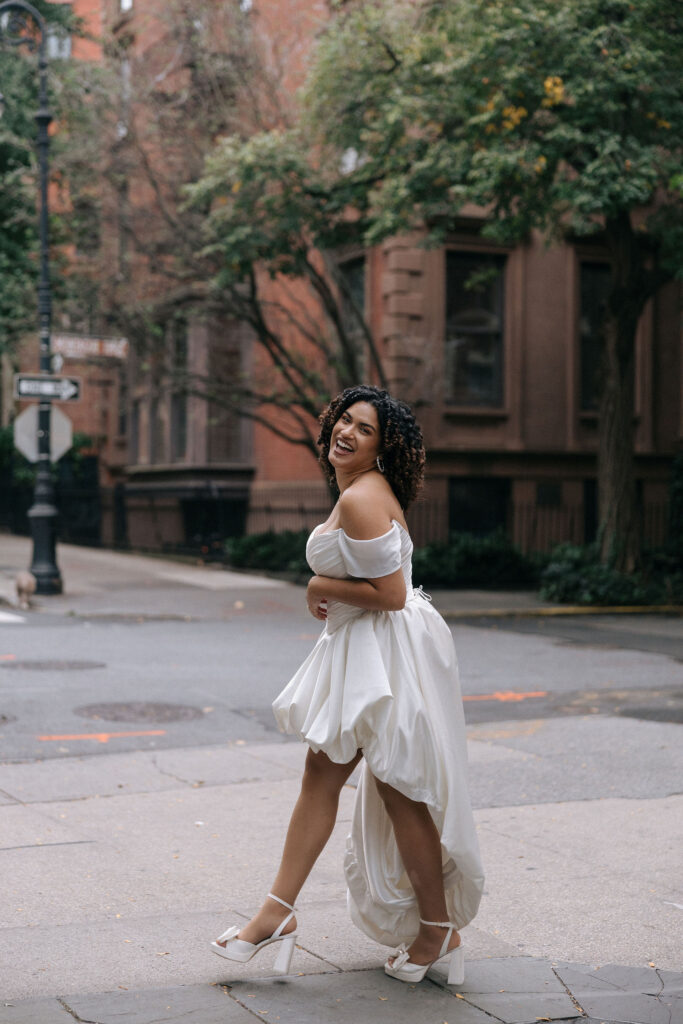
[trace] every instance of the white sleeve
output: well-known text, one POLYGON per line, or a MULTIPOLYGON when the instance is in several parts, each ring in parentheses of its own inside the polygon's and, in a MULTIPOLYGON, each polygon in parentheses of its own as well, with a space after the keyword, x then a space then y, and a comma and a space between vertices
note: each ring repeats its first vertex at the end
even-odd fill
POLYGON ((401 567, 401 538, 398 526, 395 522, 388 532, 378 537, 367 540, 359 540, 348 537, 344 531, 340 531, 340 549, 347 572, 350 576, 365 579, 374 579, 392 574, 401 567))

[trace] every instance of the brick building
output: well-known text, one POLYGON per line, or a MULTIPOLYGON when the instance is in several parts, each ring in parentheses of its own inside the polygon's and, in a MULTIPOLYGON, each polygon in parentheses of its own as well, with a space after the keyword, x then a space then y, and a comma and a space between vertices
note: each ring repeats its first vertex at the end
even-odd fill
MULTIPOLYGON (((597 424, 595 381, 599 323, 607 282, 607 258, 598 238, 548 248, 540 236, 509 250, 481 238, 482 211, 465 211, 459 229, 440 250, 422 248, 418 237, 392 240, 368 252, 345 254, 345 268, 382 356, 392 391, 417 405, 429 453, 426 492, 410 515, 417 543, 444 538, 454 529, 483 533, 502 527, 524 550, 542 550, 561 540, 585 541, 594 538, 597 522, 596 470, 597 424), (464 285, 474 270, 487 282, 473 291, 464 285)), ((166 316, 155 325, 163 345, 130 356, 125 392, 127 446, 124 485, 127 539, 134 547, 207 549, 228 534, 313 526, 327 511, 330 499, 315 461, 307 450, 289 445, 261 425, 238 417, 177 385, 175 371, 189 370, 208 378, 251 372, 259 355, 246 328, 205 313, 184 314, 183 298, 152 271, 150 261, 128 250, 125 230, 105 238, 106 266, 115 268, 109 300, 115 303, 117 274, 140 281, 140 299, 164 300, 166 316)), ((683 351, 680 317, 681 285, 668 285, 648 307, 638 330, 636 368, 636 466, 645 542, 657 543, 665 537, 670 460, 683 442, 683 351)), ((129 82, 140 60, 164 70, 170 47, 159 6, 145 0, 110 0, 101 7, 105 27, 127 44, 119 73, 129 82)), ((282 3, 238 4, 245 18, 259 14, 259 31, 271 40, 271 54, 288 54, 282 88, 290 94, 303 72, 307 43, 327 13, 326 3, 297 4, 298 18, 281 18, 282 3)), ((160 198, 132 175, 109 206, 112 223, 145 226, 150 207, 160 198)))

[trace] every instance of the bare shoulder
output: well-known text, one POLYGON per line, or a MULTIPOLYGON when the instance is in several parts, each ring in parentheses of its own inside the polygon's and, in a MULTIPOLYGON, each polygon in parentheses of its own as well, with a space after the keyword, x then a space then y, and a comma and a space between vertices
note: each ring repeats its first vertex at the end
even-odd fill
POLYGON ((388 532, 399 510, 399 518, 402 518, 396 499, 387 482, 374 474, 368 474, 356 481, 344 491, 339 500, 340 521, 345 533, 352 538, 361 540, 375 538, 388 532))

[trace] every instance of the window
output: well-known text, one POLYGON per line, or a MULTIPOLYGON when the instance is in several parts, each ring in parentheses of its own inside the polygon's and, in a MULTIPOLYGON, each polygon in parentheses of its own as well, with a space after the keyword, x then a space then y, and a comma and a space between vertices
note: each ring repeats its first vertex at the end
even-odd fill
POLYGON ((341 298, 340 304, 342 325, 348 337, 354 344, 358 361, 358 371, 359 377, 364 377, 366 372, 366 349, 364 342, 363 322, 365 313, 366 263, 364 255, 344 261, 338 264, 338 268, 341 298))
POLYGON ((485 477, 452 477, 449 481, 449 531, 454 532, 464 532, 479 535, 487 535, 499 529, 505 530, 508 526, 510 502, 510 482, 509 478, 485 477))
MULTIPOLYGON (((122 366, 119 370, 118 406, 117 409, 117 435, 120 437, 125 437, 128 427, 128 371, 126 366, 122 366)), ((137 451, 136 453, 136 462, 137 460, 137 451)))
POLYGON ((171 394, 170 427, 171 461, 183 460, 186 454, 187 440, 187 380, 188 358, 188 333, 186 321, 174 321, 171 330, 173 390, 171 394))
POLYGON ((579 321, 580 369, 580 407, 582 411, 592 411, 598 408, 603 347, 603 326, 610 281, 610 266, 604 262, 593 262, 583 261, 580 266, 580 298, 579 321))
POLYGON ((140 400, 137 399, 132 402, 131 407, 129 449, 129 457, 132 465, 136 465, 139 461, 139 448, 140 434, 139 430, 140 422, 140 400))
POLYGON ((352 336, 360 333, 361 330, 358 317, 364 317, 365 297, 365 257, 362 256, 339 263, 338 269, 341 281, 341 312, 343 325, 348 334, 352 336))
POLYGON ((165 461, 165 451, 164 422, 162 404, 158 393, 151 398, 149 409, 149 463, 153 465, 163 464, 165 461))
POLYGON ((63 26, 53 24, 47 26, 46 39, 46 55, 49 60, 66 60, 70 58, 71 54, 71 37, 63 26))
POLYGON ((491 254, 451 251, 446 254, 446 352, 447 374, 446 397, 451 404, 465 406, 501 407, 503 403, 504 281, 505 257, 491 254))

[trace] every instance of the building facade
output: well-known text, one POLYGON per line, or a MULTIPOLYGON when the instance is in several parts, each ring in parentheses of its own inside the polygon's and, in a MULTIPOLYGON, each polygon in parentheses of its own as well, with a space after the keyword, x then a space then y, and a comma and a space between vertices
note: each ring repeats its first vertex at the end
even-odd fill
MULTIPOLYGON (((458 229, 441 249, 422 247, 420 236, 393 239, 370 251, 344 254, 343 269, 378 347, 392 391, 414 405, 424 429, 428 458, 426 490, 409 515, 417 544, 444 539, 454 530, 482 533, 502 529, 525 551, 546 550, 560 541, 590 542, 597 530, 597 397, 601 313, 606 293, 609 263, 598 238, 551 246, 538 234, 514 249, 497 246, 482 237, 483 215, 475 209, 464 212, 458 229)), ((246 532, 310 528, 328 513, 331 498, 315 459, 305 447, 289 444, 266 427, 201 394, 189 381, 223 381, 252 373, 260 357, 250 330, 201 307, 201 289, 170 284, 163 271, 168 259, 158 213, 173 198, 174 178, 140 174, 128 160, 135 141, 135 116, 148 117, 150 107, 135 110, 137 68, 153 68, 168 103, 184 83, 188 68, 172 63, 181 45, 168 20, 170 6, 141 0, 110 0, 98 6, 81 0, 114 41, 122 87, 121 118, 117 125, 118 188, 107 193, 101 257, 109 307, 114 310, 125 289, 143 307, 163 310, 151 323, 140 317, 143 345, 132 338, 124 376, 118 366, 105 404, 112 421, 101 428, 110 435, 112 509, 101 539, 152 549, 220 550, 225 537, 246 532)), ((660 543, 666 535, 668 482, 672 457, 683 445, 683 342, 680 317, 681 286, 671 283, 649 304, 638 329, 635 376, 636 466, 643 535, 647 544, 660 543)), ((297 4, 298 19, 282 19, 276 0, 237 5, 245 19, 259 15, 260 32, 270 39, 269 58, 283 62, 282 93, 292 93, 304 72, 307 44, 327 15, 326 3, 297 4)), ((150 162, 164 168, 170 158, 161 143, 147 151, 150 162)))

